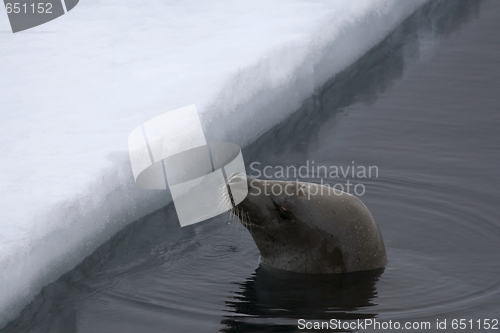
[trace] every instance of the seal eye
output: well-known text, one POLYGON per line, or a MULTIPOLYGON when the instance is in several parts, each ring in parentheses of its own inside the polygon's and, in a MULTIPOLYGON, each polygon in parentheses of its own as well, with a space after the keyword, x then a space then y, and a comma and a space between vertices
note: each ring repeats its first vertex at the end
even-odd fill
POLYGON ((285 207, 281 206, 279 209, 279 214, 282 219, 287 219, 289 218, 285 207))
POLYGON ((279 210, 279 216, 283 219, 288 219, 288 215, 285 208, 284 207, 280 207, 279 210))
POLYGON ((285 206, 279 205, 273 201, 275 208, 280 218, 284 220, 292 220, 293 216, 293 214, 289 211, 287 210, 285 206))

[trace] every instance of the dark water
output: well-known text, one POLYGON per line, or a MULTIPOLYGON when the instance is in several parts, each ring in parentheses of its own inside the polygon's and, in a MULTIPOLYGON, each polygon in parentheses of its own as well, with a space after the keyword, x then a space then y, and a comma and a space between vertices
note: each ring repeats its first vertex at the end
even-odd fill
MULTIPOLYGON (((385 240, 389 261, 386 268, 378 271, 332 276, 311 276, 278 271, 259 265, 259 253, 249 234, 239 223, 225 216, 180 229, 173 207, 166 207, 131 225, 117 235, 76 268, 48 287, 2 332, 304 332, 297 328, 298 319, 315 320, 339 320, 374 319, 379 321, 430 322, 435 332, 437 321, 447 320, 447 331, 452 331, 452 319, 473 319, 474 327, 465 331, 477 331, 478 319, 500 319, 500 215, 497 210, 499 201, 500 165, 500 1, 451 0, 432 2, 407 20, 385 40, 352 66, 334 78, 285 122, 271 130, 244 151, 247 163, 258 161, 263 166, 302 166, 308 162, 326 166, 378 166, 378 177, 324 180, 344 184, 348 180, 365 185, 366 192, 361 198, 378 222, 385 240)), ((310 171, 305 180, 320 182, 310 171)))

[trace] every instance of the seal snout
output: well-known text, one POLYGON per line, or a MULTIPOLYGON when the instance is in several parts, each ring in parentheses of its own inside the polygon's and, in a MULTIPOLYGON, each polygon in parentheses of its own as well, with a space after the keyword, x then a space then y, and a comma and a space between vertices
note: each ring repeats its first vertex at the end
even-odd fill
POLYGON ((243 173, 233 173, 228 179, 228 184, 233 192, 239 192, 243 196, 242 199, 247 196, 251 186, 251 182, 256 179, 250 177, 243 173))
POLYGON ((249 185, 248 178, 249 178, 246 174, 242 173, 233 173, 227 178, 227 183, 230 189, 232 198, 235 205, 239 205, 249 194, 249 185))
POLYGON ((259 205, 254 202, 257 197, 251 195, 252 182, 259 181, 243 173, 233 173, 228 178, 227 182, 230 188, 232 197, 233 197, 235 205, 232 210, 235 215, 239 217, 243 225, 248 228, 251 227, 259 227, 260 222, 259 218, 253 222, 251 216, 258 216, 262 214, 258 213, 254 213, 253 210, 260 210, 259 205))
POLYGON ((241 186, 242 185, 246 183, 247 183, 247 177, 245 174, 241 173, 234 173, 229 177, 228 181, 229 185, 241 186))

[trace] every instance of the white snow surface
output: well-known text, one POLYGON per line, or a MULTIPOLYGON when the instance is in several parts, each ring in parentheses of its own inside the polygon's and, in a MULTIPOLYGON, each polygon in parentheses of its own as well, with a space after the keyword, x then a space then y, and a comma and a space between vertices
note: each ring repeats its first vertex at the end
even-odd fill
POLYGON ((244 146, 297 110, 301 102, 334 75, 351 64, 380 41, 405 18, 423 4, 426 0, 324 0, 180 1, 82 0, 71 12, 44 25, 15 34, 11 34, 6 12, 0 13, 0 195, 1 199, 0 232, 0 328, 16 316, 43 287, 69 270, 125 225, 167 204, 170 200, 166 191, 144 190, 134 184, 127 149, 127 137, 134 128, 153 117, 186 105, 197 104, 208 141, 228 141, 244 146))

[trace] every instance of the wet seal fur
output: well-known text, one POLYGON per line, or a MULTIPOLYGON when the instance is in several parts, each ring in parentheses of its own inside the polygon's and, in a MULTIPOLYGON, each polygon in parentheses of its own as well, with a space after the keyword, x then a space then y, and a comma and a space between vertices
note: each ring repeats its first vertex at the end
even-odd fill
POLYGON ((279 269, 303 273, 322 274, 344 273, 358 271, 377 269, 385 266, 387 262, 385 247, 381 233, 369 210, 359 199, 349 194, 321 185, 301 182, 260 180, 239 174, 233 174, 228 180, 231 187, 235 188, 247 186, 249 195, 233 209, 233 213, 238 216, 253 238, 261 254, 261 261, 265 264, 279 269))

